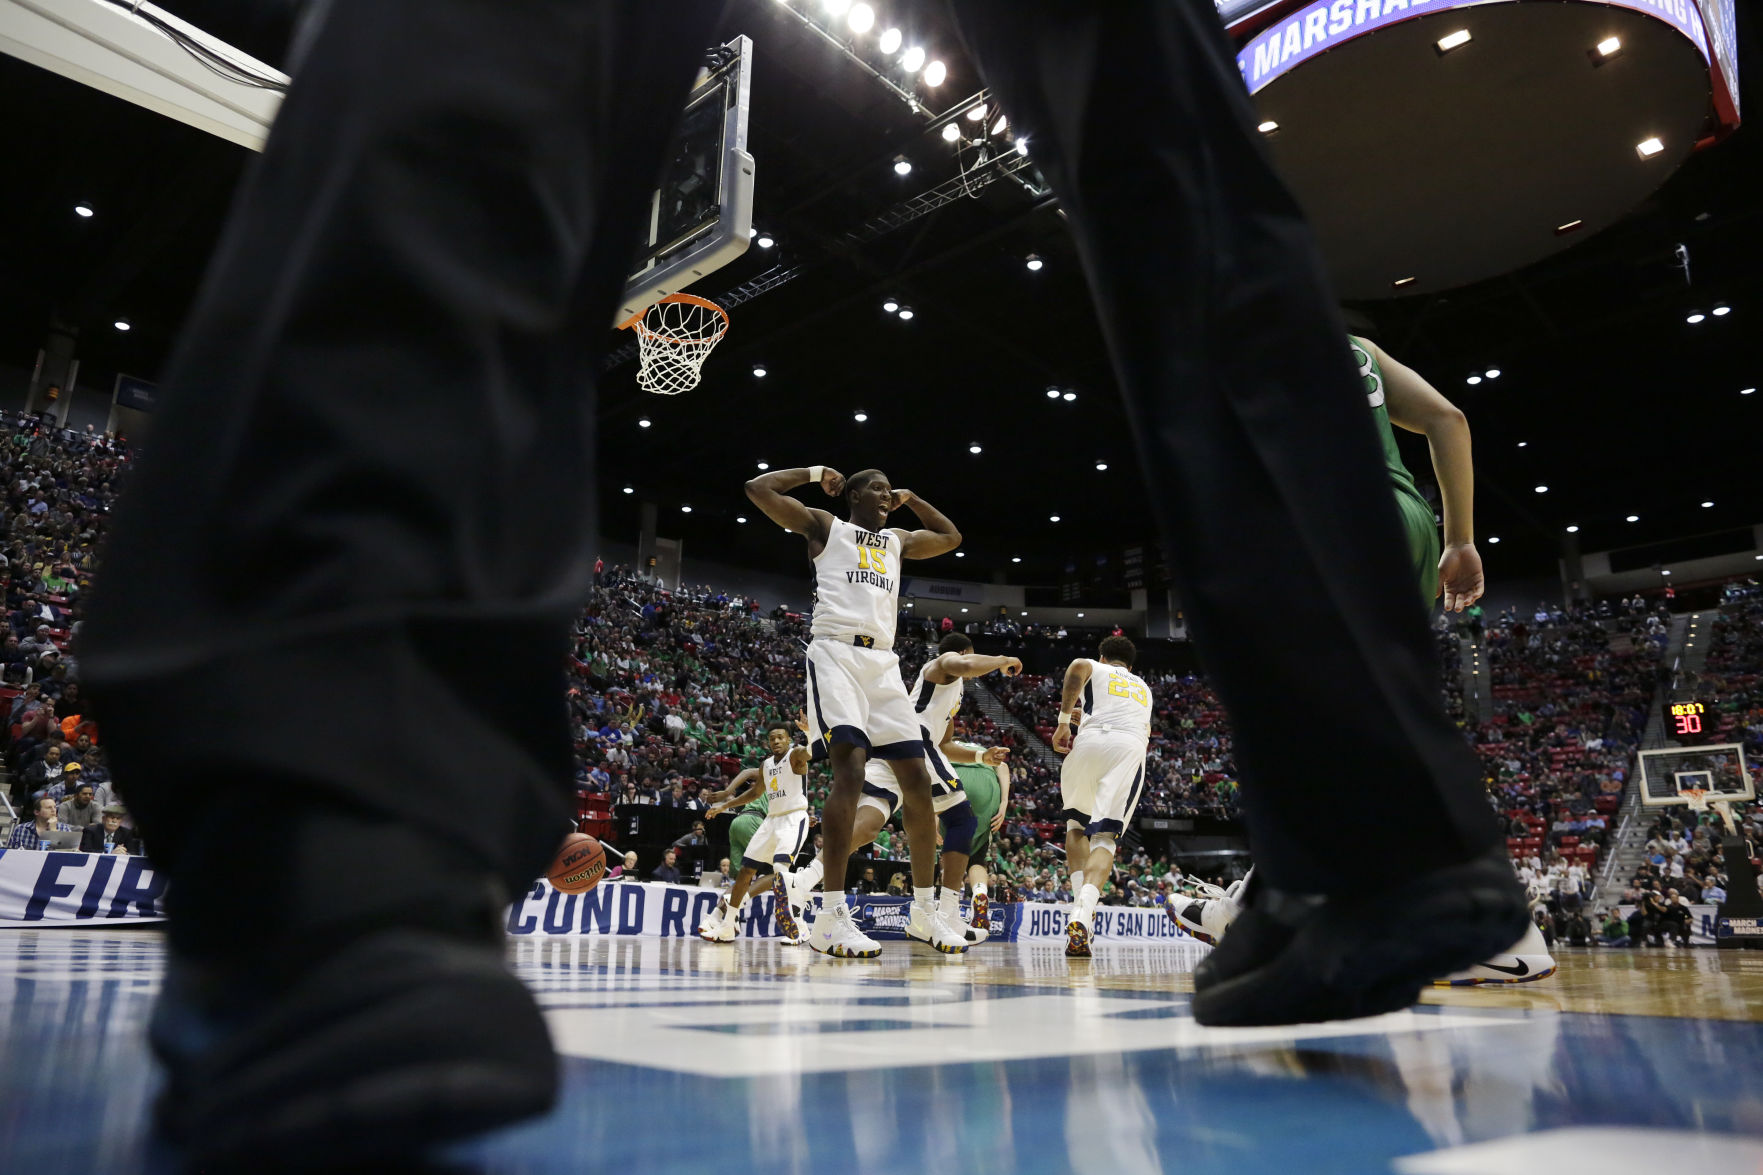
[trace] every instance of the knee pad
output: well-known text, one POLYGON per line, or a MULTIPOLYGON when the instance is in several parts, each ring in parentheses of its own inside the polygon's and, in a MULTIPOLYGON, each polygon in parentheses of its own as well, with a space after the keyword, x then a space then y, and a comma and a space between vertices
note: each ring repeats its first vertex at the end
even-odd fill
POLYGON ((944 851, 965 855, 969 854, 974 836, 978 827, 978 820, 970 803, 962 803, 943 814, 944 851))

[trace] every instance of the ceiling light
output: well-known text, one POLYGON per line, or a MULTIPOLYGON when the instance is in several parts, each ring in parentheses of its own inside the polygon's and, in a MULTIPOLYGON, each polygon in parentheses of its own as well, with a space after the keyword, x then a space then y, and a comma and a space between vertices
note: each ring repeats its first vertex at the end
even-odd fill
POLYGON ((92 218, 95 214, 94 210, 87 202, 80 202, 74 206, 74 211, 76 215, 82 218, 92 218))
POLYGON ((1075 401, 1077 397, 1076 393, 1068 390, 1062 393, 1062 399, 1067 402, 1075 401))
POLYGON ((1020 612, 1020 615, 1026 617, 1029 613, 1025 610, 1020 612))
POLYGON ((745 524, 748 520, 746 516, 737 516, 736 520, 738 524, 745 524))
POLYGON ((755 243, 762 249, 769 249, 774 246, 775 241, 770 235, 762 235, 757 238, 755 243))
POLYGON ((903 321, 910 321, 914 316, 914 312, 910 307, 902 306, 898 312, 898 317, 903 321))
POLYGON ((1619 53, 1622 47, 1620 39, 1612 35, 1596 44, 1595 51, 1599 57, 1608 59, 1619 53))
POLYGON ((1273 120, 1265 120, 1258 125, 1257 129, 1260 133, 1267 134, 1272 134, 1279 130, 1279 124, 1273 120))
POLYGON ((1522 441, 1517 443, 1517 447, 1521 449, 1527 447, 1528 443, 1527 441, 1522 441))
POLYGON ((1669 569, 1662 569, 1660 573, 1664 576, 1668 576, 1672 574, 1672 571, 1669 569))
POLYGON ((1565 528, 1567 533, 1578 533, 1580 528, 1576 525, 1570 525, 1565 528))
POLYGON ((1699 324, 1704 321, 1706 316, 1701 311, 1692 311, 1686 318, 1686 322, 1692 325, 1699 324))
POLYGON ((749 233, 749 239, 755 238, 758 234, 758 229, 750 226, 749 233))
POLYGON ((1555 235, 1565 235, 1575 231, 1582 227, 1584 223, 1583 219, 1575 219, 1557 226, 1554 230, 1555 235))
POLYGON ((930 61, 924 70, 923 81, 926 86, 933 88, 939 86, 947 79, 947 67, 941 60, 930 61))
POLYGON ((1741 389, 1739 393, 1740 395, 1745 396, 1751 395, 1755 393, 1756 389, 1754 386, 1749 388, 1741 389))
POLYGON ((969 449, 970 454, 979 455, 982 451, 982 446, 977 442, 970 444, 969 449))
POLYGON ((859 423, 867 422, 868 417, 867 413, 862 410, 857 410, 854 414, 854 420, 859 423))
POLYGON ((1543 494, 1548 492, 1549 487, 1546 485, 1538 485, 1534 488, 1534 492, 1538 494, 1543 494))
POLYGON ((627 495, 634 494, 634 487, 628 485, 624 487, 622 492, 627 495))
POLYGON ((131 323, 125 318, 118 318, 113 323, 114 329, 120 332, 128 332, 131 328, 131 323))
POLYGON ((859 34, 865 33, 873 27, 876 15, 874 10, 868 3, 857 3, 852 7, 848 17, 848 25, 852 32, 859 34))
POLYGON ((912 163, 903 155, 897 155, 893 163, 893 170, 897 175, 904 176, 910 173, 912 169, 912 163))
POLYGON ((960 558, 965 558, 965 552, 961 551, 955 551, 955 557, 960 558))
POLYGON ((954 143, 959 141, 961 137, 961 131, 957 122, 951 122, 944 125, 941 133, 943 140, 950 143, 954 143))
POLYGON ((908 73, 916 73, 923 67, 926 59, 926 51, 921 47, 915 46, 906 50, 901 60, 902 68, 908 73))
POLYGON ((1049 521, 1053 523, 1057 523, 1061 521, 1061 516, 1056 514, 1049 516, 1049 521))
POLYGON ((885 30, 879 39, 878 48, 882 54, 890 56, 899 50, 903 41, 903 33, 896 27, 891 27, 885 30))
POLYGON ((1625 520, 1630 523, 1633 523, 1639 521, 1639 515, 1627 515, 1625 520))
POLYGON ((1468 43, 1473 37, 1468 29, 1461 29, 1445 36, 1435 43, 1437 50, 1441 55, 1468 43))
POLYGON ((652 422, 647 418, 640 418, 637 423, 639 428, 647 429, 651 427, 652 422))
POLYGON ((756 378, 765 378, 768 373, 768 369, 762 365, 755 365, 752 369, 752 375, 756 378))
POLYGON ((1483 382, 1482 376, 1478 374, 1473 374, 1466 378, 1466 383, 1470 386, 1475 386, 1483 382))
POLYGON ((966 117, 972 121, 981 121, 986 117, 987 111, 985 104, 977 104, 966 112, 966 117))
POLYGON ((1025 264, 1027 269, 1037 272, 1044 267, 1044 261, 1036 254, 1031 253, 1026 259, 1025 264))
POLYGON ((1661 139, 1657 137, 1652 137, 1642 141, 1636 145, 1636 149, 1641 158, 1650 158, 1659 154, 1664 150, 1664 145, 1661 139))
POLYGON ((1497 379, 1501 376, 1502 372, 1500 368, 1490 368, 1485 373, 1485 377, 1490 380, 1497 379))
POLYGON ((1028 140, 1026 136, 1022 136, 1015 139, 1014 145, 1017 153, 1021 156, 1025 157, 1029 154, 1028 147, 1028 140))
POLYGON ((1487 541, 1491 544, 1497 544, 1502 540, 1497 536, 1490 536, 1487 541))
POLYGON ((1020 556, 1012 557, 1012 564, 1019 564, 1023 561, 1020 556))
POLYGON ((755 464, 760 471, 767 471, 770 467, 768 462, 763 461, 759 461, 755 464))
POLYGON ((689 505, 682 505, 680 509, 682 513, 688 514, 692 512, 692 507, 689 505))
POLYGON ((1107 463, 1102 461, 1098 461, 1095 466, 1096 471, 1106 471, 1108 467, 1107 463))
POLYGON ((970 610, 964 606, 961 610, 962 613, 966 613, 970 610))
POLYGON ((1711 508, 1716 504, 1710 500, 1706 500, 1701 503, 1701 508, 1711 508))
POLYGON ((1409 276, 1392 282, 1392 287, 1398 289, 1412 284, 1417 281, 1417 277, 1413 276, 1409 276))
POLYGON ((1723 317, 1731 312, 1730 306, 1723 304, 1718 304, 1712 309, 1712 314, 1717 317, 1723 317))
POLYGON ((1046 390, 1046 394, 1049 399, 1058 399, 1060 395, 1060 389, 1054 386, 1049 386, 1046 390))
POLYGON ((1082 612, 1076 613, 1077 618, 1083 618, 1086 614, 1082 612))
POLYGON ((891 314, 899 310, 899 305, 897 301, 890 299, 883 303, 883 310, 891 314))
POLYGON ((993 135, 1001 135, 1009 127, 1007 116, 1001 115, 992 125, 990 133, 993 135))

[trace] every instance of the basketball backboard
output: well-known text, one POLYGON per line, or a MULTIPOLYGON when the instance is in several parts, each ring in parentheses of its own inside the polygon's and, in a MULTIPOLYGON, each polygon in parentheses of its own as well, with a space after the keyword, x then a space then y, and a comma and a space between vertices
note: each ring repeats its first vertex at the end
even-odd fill
POLYGON ((1741 802, 1755 798, 1755 788, 1746 766, 1742 745, 1735 743, 1645 750, 1639 752, 1640 798, 1645 806, 1670 806, 1689 802, 1684 793, 1693 790, 1705 792, 1707 801, 1741 802))
POLYGON ((646 229, 614 325, 624 322, 665 295, 678 292, 744 254, 750 244, 754 197, 754 159, 747 151, 752 41, 740 35, 713 50, 687 102, 661 180, 652 197, 646 229))

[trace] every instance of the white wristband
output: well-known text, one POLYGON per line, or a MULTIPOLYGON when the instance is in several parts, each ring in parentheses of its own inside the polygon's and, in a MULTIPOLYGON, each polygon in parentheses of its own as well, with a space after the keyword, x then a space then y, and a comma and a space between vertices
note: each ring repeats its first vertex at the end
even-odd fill
POLYGON ((1062 712, 1059 717, 1060 724, 1065 725, 1072 725, 1076 715, 1076 711, 1070 711, 1068 712, 1062 712))
POLYGON ((810 475, 810 483, 817 484, 821 482, 825 467, 822 465, 815 465, 807 468, 810 475))

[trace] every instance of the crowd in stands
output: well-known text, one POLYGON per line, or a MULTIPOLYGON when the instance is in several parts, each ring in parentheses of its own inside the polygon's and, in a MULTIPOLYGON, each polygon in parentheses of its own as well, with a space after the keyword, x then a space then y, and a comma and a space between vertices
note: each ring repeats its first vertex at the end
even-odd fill
POLYGON ((68 431, 38 417, 0 416, 0 475, 5 488, 0 504, 0 576, 5 576, 5 629, 0 635, 0 705, 7 709, 3 757, 10 782, 4 814, 14 820, 5 840, 6 848, 83 847, 90 851, 139 851, 140 847, 112 785, 97 725, 86 712, 73 645, 97 550, 128 454, 124 441, 92 430, 68 431))

